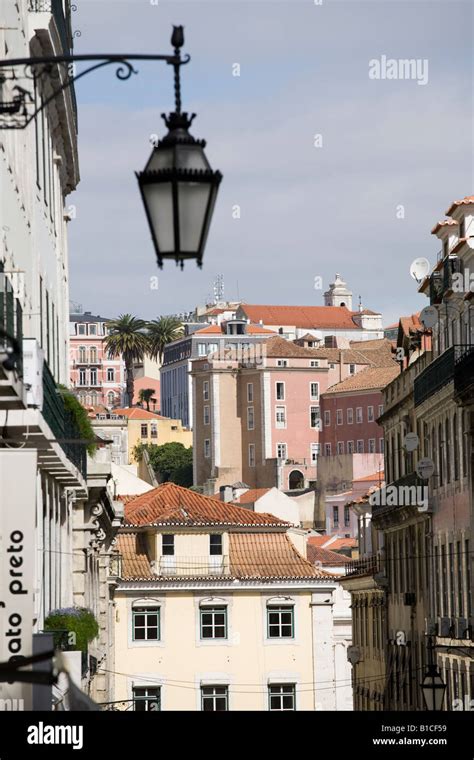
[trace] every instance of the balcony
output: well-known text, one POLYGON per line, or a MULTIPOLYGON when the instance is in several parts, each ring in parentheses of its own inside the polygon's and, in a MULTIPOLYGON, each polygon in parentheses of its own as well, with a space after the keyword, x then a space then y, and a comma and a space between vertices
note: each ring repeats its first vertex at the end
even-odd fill
POLYGON ((23 378, 23 354, 22 325, 23 321, 22 308, 18 299, 14 296, 14 292, 11 282, 4 273, 0 273, 0 404, 0 408, 24 408, 25 404, 23 378), (8 338, 3 333, 8 334, 8 338))
POLYGON ((378 554, 373 554, 348 562, 345 566, 345 577, 353 577, 370 575, 374 575, 381 572, 381 561, 378 554))
POLYGON ((466 346, 459 349, 464 348, 464 350, 460 350, 455 358, 454 367, 454 399, 460 403, 472 402, 474 395, 474 346, 466 346))
POLYGON ((447 384, 453 380, 454 374, 455 356, 460 353, 461 346, 451 346, 425 368, 414 380, 414 401, 415 407, 422 403, 447 384))
POLYGON ((461 261, 458 256, 452 255, 446 257, 443 263, 443 293, 445 293, 452 290, 453 279, 453 275, 461 272, 461 261))
POLYGON ((57 386, 46 362, 43 366, 43 416, 67 457, 85 478, 87 471, 87 465, 86 446, 82 443, 75 443, 75 439, 79 440, 81 437, 79 429, 71 414, 66 408, 60 390, 57 386))
POLYGON ((230 576, 230 564, 228 555, 218 555, 210 556, 163 556, 157 559, 155 573, 160 576, 186 577, 193 576, 199 577, 216 576, 230 576))
POLYGON ((444 277, 443 272, 436 271, 431 274, 429 284, 429 291, 430 305, 439 304, 442 302, 443 291, 444 277))

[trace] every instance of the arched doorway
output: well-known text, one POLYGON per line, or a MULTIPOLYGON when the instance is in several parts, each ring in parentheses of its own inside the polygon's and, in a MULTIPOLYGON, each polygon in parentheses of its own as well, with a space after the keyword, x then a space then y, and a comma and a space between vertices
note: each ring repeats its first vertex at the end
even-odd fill
POLYGON ((289 490, 292 490, 304 488, 304 476, 302 472, 298 470, 294 470, 290 472, 289 479, 289 490))

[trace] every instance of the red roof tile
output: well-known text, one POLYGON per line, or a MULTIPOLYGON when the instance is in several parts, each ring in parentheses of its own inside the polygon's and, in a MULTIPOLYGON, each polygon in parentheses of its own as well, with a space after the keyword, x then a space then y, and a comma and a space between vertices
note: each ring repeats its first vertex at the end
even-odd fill
POLYGON ((241 579, 310 578, 330 579, 332 575, 317 569, 297 551, 294 545, 286 534, 236 533, 229 533, 231 574, 241 579))
POLYGON ((447 216, 451 216, 454 211, 458 206, 463 205, 467 205, 474 204, 474 194, 469 196, 465 196, 463 199, 454 201, 445 213, 447 216))
POLYGON ((346 557, 346 556, 328 549, 308 544, 307 549, 307 559, 313 564, 334 566, 343 565, 351 561, 350 558, 346 557))
POLYGON ((326 397, 333 394, 342 393, 353 391, 380 390, 390 383, 400 372, 399 367, 393 362, 393 366, 383 367, 369 367, 354 375, 349 376, 344 380, 328 388, 322 395, 326 397))
POLYGON ((261 488, 259 489, 250 489, 244 493, 238 498, 234 500, 235 503, 244 504, 253 503, 263 496, 271 490, 270 488, 261 488))
POLYGON ((123 416, 129 419, 152 420, 163 420, 168 418, 155 413, 151 412, 139 407, 129 407, 131 408, 113 409, 112 413, 115 415, 123 416))
POLYGON ((290 306, 268 305, 256 305, 242 304, 240 309, 252 322, 257 323, 261 321, 265 325, 279 326, 286 325, 309 329, 322 329, 326 328, 345 329, 360 329, 353 320, 352 313, 344 306, 290 306))

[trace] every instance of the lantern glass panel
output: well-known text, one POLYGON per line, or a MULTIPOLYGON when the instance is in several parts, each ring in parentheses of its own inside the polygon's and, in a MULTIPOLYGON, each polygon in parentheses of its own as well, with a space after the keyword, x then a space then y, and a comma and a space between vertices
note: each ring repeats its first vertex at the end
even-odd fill
POLYGON ((191 145, 176 145, 175 162, 176 169, 187 169, 206 170, 210 169, 210 165, 201 146, 195 144, 191 145))
POLYGON ((163 183, 148 183, 143 185, 143 191, 146 205, 150 219, 151 225, 156 237, 156 243, 161 254, 170 253, 174 253, 175 246, 173 220, 174 220, 174 215, 172 189, 172 182, 167 182, 163 183))
POLYGON ((165 148, 155 148, 152 153, 146 166, 145 171, 153 171, 173 168, 174 162, 174 151, 173 147, 165 148))
POLYGON ((205 222, 209 196, 212 187, 208 183, 186 182, 180 181, 178 185, 179 209, 180 251, 188 253, 198 253, 203 226, 205 222))

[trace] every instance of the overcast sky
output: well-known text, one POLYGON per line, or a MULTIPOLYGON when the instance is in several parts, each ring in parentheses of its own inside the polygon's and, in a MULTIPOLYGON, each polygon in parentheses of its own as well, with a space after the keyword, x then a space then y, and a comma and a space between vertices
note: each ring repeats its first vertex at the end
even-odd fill
POLYGON ((173 108, 173 70, 164 63, 138 63, 139 75, 120 83, 111 67, 85 77, 77 86, 81 183, 69 201, 76 206, 76 217, 70 224, 71 300, 110 318, 126 311, 147 318, 192 309, 210 294, 216 274, 224 274, 225 296, 253 303, 321 305, 323 292, 314 288, 315 277, 323 277, 323 290, 339 271, 353 291, 355 307, 360 293, 364 307, 382 311, 386 325, 426 305, 408 271, 413 258, 425 255, 433 264, 439 247, 430 229, 453 201, 473 192, 473 7, 470 0, 369 1, 259 0, 248 1, 78 0, 73 22, 77 52, 168 53, 172 23, 185 25, 185 49, 193 59, 182 70, 183 110, 198 112, 191 133, 207 140, 206 152, 212 166, 224 173, 201 271, 190 261, 182 272, 170 261, 159 272, 134 173, 143 168, 150 152, 150 135, 166 132, 160 114, 173 108), (369 61, 382 58, 427 60, 427 84, 419 84, 416 79, 370 79, 369 61), (232 207, 239 204, 242 218, 233 219, 232 207), (240 63, 240 77, 233 76, 233 64, 240 63), (315 135, 322 135, 322 147, 315 147, 315 135), (158 274, 158 291, 149 287, 158 274))

